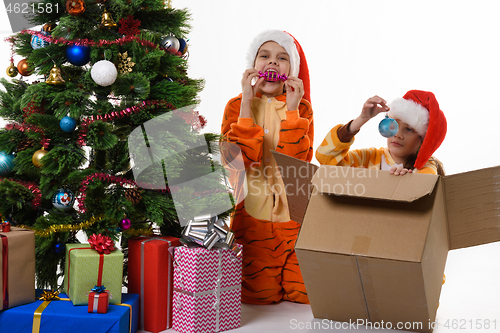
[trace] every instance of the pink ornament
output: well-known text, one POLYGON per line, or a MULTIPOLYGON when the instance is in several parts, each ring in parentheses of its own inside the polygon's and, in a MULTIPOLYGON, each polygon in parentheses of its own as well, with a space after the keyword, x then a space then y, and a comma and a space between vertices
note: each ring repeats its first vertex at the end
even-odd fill
POLYGON ((120 223, 119 222, 120 227, 122 230, 126 230, 130 228, 131 226, 131 220, 129 218, 125 218, 123 219, 122 219, 120 223))

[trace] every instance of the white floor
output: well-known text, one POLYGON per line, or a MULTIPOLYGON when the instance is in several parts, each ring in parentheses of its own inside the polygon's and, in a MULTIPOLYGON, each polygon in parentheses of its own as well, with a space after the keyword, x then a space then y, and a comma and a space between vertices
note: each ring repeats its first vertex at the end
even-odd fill
MULTIPOLYGON (((456 332, 471 333, 476 332, 487 333, 500 332, 500 242, 464 249, 450 251, 445 270, 447 280, 441 292, 440 305, 437 314, 437 325, 434 330, 435 333, 449 333, 456 332)), ((261 306, 242 304, 242 314, 241 327, 231 332, 261 333, 288 332, 322 332, 326 331, 351 332, 359 331, 370 332, 400 332, 396 330, 379 329, 362 326, 355 328, 335 329, 342 324, 314 318, 309 305, 296 304, 288 302, 283 302, 279 304, 261 306)), ((176 332, 167 329, 165 332, 176 332)), ((345 322, 343 327, 348 327, 345 322)))

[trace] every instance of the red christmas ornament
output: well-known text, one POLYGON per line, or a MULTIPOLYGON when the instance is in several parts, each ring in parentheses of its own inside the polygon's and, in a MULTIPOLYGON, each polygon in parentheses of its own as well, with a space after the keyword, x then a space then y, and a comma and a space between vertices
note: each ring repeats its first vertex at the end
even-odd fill
POLYGON ((98 252, 100 254, 109 254, 115 249, 113 240, 109 237, 108 236, 104 236, 101 234, 95 235, 97 234, 93 234, 88 240, 88 241, 92 248, 98 252))

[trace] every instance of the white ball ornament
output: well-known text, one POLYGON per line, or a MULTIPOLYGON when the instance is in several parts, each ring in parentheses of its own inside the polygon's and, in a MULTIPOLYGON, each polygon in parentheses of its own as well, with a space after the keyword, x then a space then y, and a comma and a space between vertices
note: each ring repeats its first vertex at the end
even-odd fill
POLYGON ((92 78, 98 85, 103 86, 108 86, 114 83, 117 77, 118 72, 115 66, 112 62, 106 60, 102 60, 97 62, 92 66, 90 74, 92 78))

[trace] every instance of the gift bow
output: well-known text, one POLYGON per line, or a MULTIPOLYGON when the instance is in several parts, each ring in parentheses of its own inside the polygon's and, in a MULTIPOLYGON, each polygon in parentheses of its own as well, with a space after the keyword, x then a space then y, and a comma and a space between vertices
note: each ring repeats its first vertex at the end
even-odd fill
POLYGON ((60 297, 58 296, 59 292, 57 291, 43 291, 39 299, 45 301, 60 300, 60 297))
POLYGON ((99 286, 95 285, 91 290, 93 292, 100 293, 98 294, 105 292, 106 289, 104 285, 99 286))
POLYGON ((109 237, 101 234, 95 235, 97 234, 93 234, 88 240, 88 241, 92 248, 98 252, 100 254, 109 254, 115 249, 113 240, 109 237))
POLYGON ((193 242, 210 250, 213 246, 217 244, 217 247, 229 248, 235 253, 236 257, 240 257, 242 253, 240 248, 238 247, 234 243, 235 236, 233 231, 226 225, 224 220, 210 214, 206 215, 198 216, 190 220, 184 229, 181 237, 189 242, 193 242))

